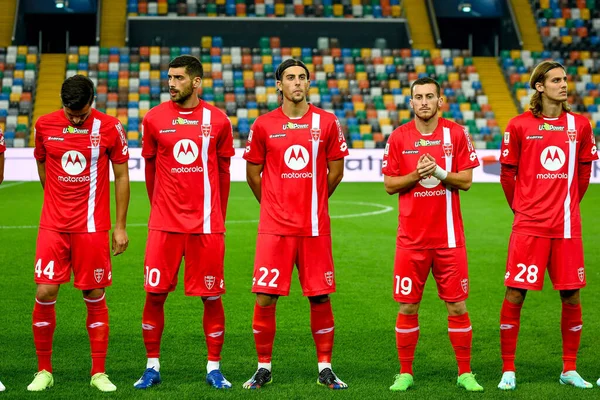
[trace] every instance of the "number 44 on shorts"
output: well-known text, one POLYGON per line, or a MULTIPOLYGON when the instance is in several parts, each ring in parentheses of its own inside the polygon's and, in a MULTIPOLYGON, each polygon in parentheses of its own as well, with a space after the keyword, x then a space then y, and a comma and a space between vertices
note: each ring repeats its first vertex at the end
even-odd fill
POLYGON ((53 260, 48 263, 42 270, 42 260, 41 258, 36 262, 35 269, 35 273, 39 279, 40 278, 42 274, 45 275, 48 279, 52 280, 54 276, 54 262, 53 260))

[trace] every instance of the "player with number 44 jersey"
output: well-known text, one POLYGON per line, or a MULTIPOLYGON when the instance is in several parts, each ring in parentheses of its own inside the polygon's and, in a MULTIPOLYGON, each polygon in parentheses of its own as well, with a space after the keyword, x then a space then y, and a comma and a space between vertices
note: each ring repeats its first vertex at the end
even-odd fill
POLYGON ((448 334, 458 362, 458 374, 457 385, 469 391, 483 391, 470 370, 472 330, 465 302, 469 290, 467 260, 458 190, 469 190, 472 180, 472 169, 478 166, 479 162, 467 131, 458 124, 439 117, 438 111, 442 103, 439 83, 430 78, 421 78, 412 83, 410 104, 415 114, 414 120, 396 129, 389 138, 384 152, 383 169, 385 188, 388 194, 399 194, 399 219, 394 270, 394 297, 400 304, 395 330, 400 370, 390 391, 405 391, 413 386, 413 358, 419 335, 418 312, 426 280, 431 270, 437 283, 439 296, 446 304, 448 312, 448 334))
POLYGON ((591 388, 591 384, 583 380, 576 371, 576 360, 580 342, 582 323, 579 290, 586 285, 579 204, 589 185, 592 162, 598 158, 593 132, 589 121, 582 116, 572 113, 567 102, 567 76, 564 67, 558 62, 547 60, 536 66, 530 78, 530 86, 533 91, 530 110, 510 120, 504 134, 501 153, 501 183, 510 207, 515 215, 509 244, 505 278, 506 293, 500 316, 501 351, 503 363, 503 375, 498 387, 503 390, 516 389, 515 357, 521 310, 527 291, 542 289, 546 269, 555 290, 559 290, 562 303, 561 329, 563 342, 563 369, 559 382, 582 388, 591 388))

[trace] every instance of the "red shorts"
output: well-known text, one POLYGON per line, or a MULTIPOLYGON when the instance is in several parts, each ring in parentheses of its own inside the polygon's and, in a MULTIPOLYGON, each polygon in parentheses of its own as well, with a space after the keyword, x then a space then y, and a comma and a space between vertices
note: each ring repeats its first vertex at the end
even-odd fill
POLYGON ((526 235, 513 232, 510 239, 504 286, 522 289, 542 290, 546 267, 555 290, 570 290, 583 288, 586 284, 582 238, 565 239, 561 238, 545 238, 526 235))
POLYGON ((291 280, 294 263, 297 267, 299 278, 304 296, 316 296, 328 294, 335 292, 335 283, 332 251, 331 236, 304 237, 300 236, 285 236, 266 234, 258 234, 257 240, 252 292, 287 296, 290 290, 291 280))
POLYGON ((207 234, 197 234, 177 233, 154 230, 149 230, 144 264, 145 290, 152 293, 165 293, 174 291, 177 285, 179 268, 183 257, 185 260, 184 289, 186 296, 216 296, 225 293, 224 278, 224 254, 225 250, 224 237, 223 233, 207 234))
POLYGON ((37 239, 34 275, 36 284, 61 284, 70 282, 70 271, 73 270, 75 288, 82 290, 90 290, 111 286, 112 278, 108 231, 89 233, 66 233, 40 228, 37 239))
POLYGON ((464 247, 441 249, 426 249, 420 250, 396 248, 394 271, 394 300, 403 303, 417 303, 421 301, 424 287, 431 269, 437 285, 439 298, 447 302, 457 302, 466 300, 468 296, 469 285, 468 278, 468 268, 466 251, 464 247))

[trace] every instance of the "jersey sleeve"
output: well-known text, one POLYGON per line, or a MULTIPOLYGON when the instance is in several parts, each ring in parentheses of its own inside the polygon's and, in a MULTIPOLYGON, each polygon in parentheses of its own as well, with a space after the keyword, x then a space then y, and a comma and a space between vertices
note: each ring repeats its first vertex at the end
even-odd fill
POLYGON ((157 142, 154 130, 150 121, 149 114, 146 114, 142 122, 142 158, 152 158, 156 157, 157 151, 157 142))
POLYGON ((46 156, 46 150, 44 146, 43 135, 40 120, 38 120, 35 125, 34 129, 35 141, 34 157, 41 162, 45 162, 46 156))
POLYGON ((327 157, 327 161, 339 160, 349 155, 348 148, 341 126, 337 117, 334 117, 334 123, 330 124, 328 128, 329 131, 326 136, 327 140, 327 157))
POLYGON ((396 136, 393 132, 389 137, 385 147, 383 158, 382 167, 382 173, 387 176, 400 176, 400 164, 399 159, 401 150, 396 142, 396 136))
POLYGON ((5 141, 3 133, 1 127, 0 130, 0 154, 4 153, 6 150, 5 141))
POLYGON ((114 140, 111 141, 112 143, 111 147, 108 150, 109 158, 113 164, 121 164, 127 162, 129 158, 128 145, 123 126, 118 120, 110 130, 110 134, 114 136, 114 140))
POLYGON ((456 134, 456 164, 458 172, 465 170, 474 168, 479 166, 480 164, 469 134, 466 128, 457 127, 455 128, 456 134))
POLYGON ((509 165, 518 166, 519 161, 520 149, 520 129, 518 125, 512 119, 508 125, 504 133, 502 141, 501 150, 500 163, 509 165))
POLYGON ((229 158, 235 156, 235 151, 233 143, 233 134, 231 121, 226 116, 221 129, 220 130, 217 142, 217 156, 229 158))
POLYGON ((581 145, 579 153, 579 162, 591 162, 598 159, 597 148, 595 141, 595 139, 591 125, 588 121, 586 121, 583 128, 581 138, 581 145))
POLYGON ((246 148, 244 153, 243 158, 247 161, 254 164, 260 165, 264 164, 266 155, 266 148, 265 137, 263 131, 263 129, 260 125, 259 119, 253 125, 250 131, 246 148))

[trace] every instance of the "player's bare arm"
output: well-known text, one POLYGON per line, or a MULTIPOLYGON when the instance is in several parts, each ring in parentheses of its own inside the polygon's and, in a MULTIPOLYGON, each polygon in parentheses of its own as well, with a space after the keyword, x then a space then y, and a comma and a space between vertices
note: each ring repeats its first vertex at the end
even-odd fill
POLYGON ((130 191, 128 167, 128 163, 116 164, 112 164, 115 177, 116 216, 116 220, 112 238, 112 247, 114 256, 118 255, 124 252, 127 248, 129 240, 126 231, 126 219, 130 196, 130 191))
POLYGON ((247 166, 246 171, 248 185, 249 185, 255 197, 260 204, 261 201, 261 175, 264 165, 262 164, 254 164, 250 162, 247 162, 247 166))
POLYGON ((334 192, 336 188, 341 181, 343 177, 344 165, 344 158, 337 160, 328 161, 328 173, 327 177, 328 185, 328 196, 330 197, 334 192))
POLYGON ((46 176, 46 172, 45 163, 38 160, 36 160, 37 164, 38 173, 40 181, 41 184, 43 188, 45 188, 46 176))
POLYGON ((155 157, 151 158, 145 158, 145 178, 147 193, 151 205, 152 203, 152 199, 154 191, 155 180, 156 170, 156 158, 155 157))
POLYGON ((5 158, 4 153, 0 153, 0 185, 3 181, 4 177, 4 168, 5 158))

